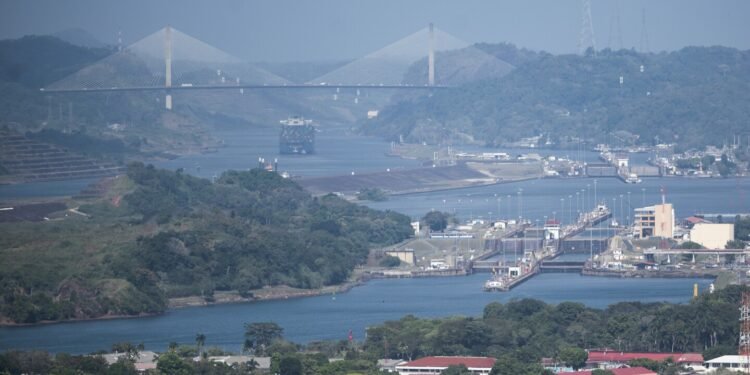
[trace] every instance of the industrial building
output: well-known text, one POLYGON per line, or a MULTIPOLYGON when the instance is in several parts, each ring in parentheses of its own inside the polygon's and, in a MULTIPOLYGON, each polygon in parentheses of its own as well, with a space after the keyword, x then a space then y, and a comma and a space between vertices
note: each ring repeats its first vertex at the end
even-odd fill
POLYGON ((396 371, 401 375, 416 375, 439 374, 444 370, 450 366, 465 365, 472 374, 489 374, 496 361, 496 358, 486 357, 471 357, 449 356, 434 356, 432 357, 426 357, 405 363, 396 366, 396 371))
POLYGON ((399 259, 402 262, 406 263, 410 265, 416 265, 416 260, 415 255, 413 249, 405 249, 403 250, 391 250, 385 251, 385 255, 395 257, 399 259))
POLYGON ((699 244, 708 249, 724 249, 728 241, 733 240, 734 238, 734 224, 728 223, 716 223, 702 222, 700 223, 696 223, 690 231, 690 240, 699 244))
POLYGON ((673 205, 666 202, 662 204, 634 209, 634 237, 642 239, 653 237, 672 238, 674 234, 675 216, 673 205))

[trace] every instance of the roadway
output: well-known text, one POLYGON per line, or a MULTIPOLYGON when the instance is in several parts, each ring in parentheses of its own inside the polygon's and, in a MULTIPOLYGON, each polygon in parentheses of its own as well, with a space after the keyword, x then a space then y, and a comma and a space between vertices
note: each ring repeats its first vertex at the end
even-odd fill
POLYGON ((388 89, 411 90, 421 90, 444 89, 450 88, 450 86, 440 85, 428 86, 430 85, 380 84, 320 84, 316 85, 310 84, 285 84, 277 85, 242 84, 238 85, 181 85, 168 87, 164 86, 143 86, 121 87, 97 88, 54 89, 45 88, 41 88, 39 92, 46 93, 76 93, 99 92, 134 91, 164 91, 168 92, 175 91, 206 90, 235 90, 239 89, 256 90, 304 89, 388 89))

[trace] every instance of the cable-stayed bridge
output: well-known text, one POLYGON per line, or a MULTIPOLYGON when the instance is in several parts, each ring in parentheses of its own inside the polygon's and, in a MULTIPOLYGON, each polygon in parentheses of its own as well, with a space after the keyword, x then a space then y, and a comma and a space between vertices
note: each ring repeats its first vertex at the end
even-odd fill
POLYGON ((471 45, 435 28, 431 25, 375 52, 356 60, 318 78, 305 83, 295 83, 244 61, 230 54, 168 26, 67 77, 39 90, 45 93, 65 93, 131 91, 165 91, 165 108, 172 109, 172 92, 194 90, 249 90, 310 89, 393 89, 426 90, 449 88, 448 85, 436 83, 435 52, 465 48, 471 45), (411 65, 426 58, 427 72, 424 82, 403 83, 404 75, 411 65))

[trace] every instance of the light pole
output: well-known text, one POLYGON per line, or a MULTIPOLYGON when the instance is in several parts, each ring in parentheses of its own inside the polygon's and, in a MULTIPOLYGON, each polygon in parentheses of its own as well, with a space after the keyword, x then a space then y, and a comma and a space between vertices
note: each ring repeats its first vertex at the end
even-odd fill
POLYGON ((645 207, 645 188, 641 188, 642 194, 642 207, 645 207))
POLYGON ((595 208, 598 203, 597 198, 597 179, 594 179, 594 206, 595 208))
POLYGON ((568 196, 569 210, 569 224, 573 222, 572 217, 573 216, 572 213, 572 195, 570 195, 568 196))
POLYGON ((523 189, 521 188, 520 187, 517 193, 518 195, 518 211, 519 223, 522 223, 522 193, 523 189))
POLYGON ((509 193, 507 196, 507 207, 508 205, 507 211, 508 216, 509 214, 509 219, 512 218, 511 203, 511 197, 512 197, 509 193))
POLYGON ((561 214, 560 223, 561 229, 563 225, 564 213, 564 198, 560 198, 561 206, 561 214))
POLYGON ((630 226, 630 213, 632 212, 631 197, 631 193, 629 190, 627 193, 628 198, 628 202, 627 209, 628 207, 627 220, 627 225, 630 226))

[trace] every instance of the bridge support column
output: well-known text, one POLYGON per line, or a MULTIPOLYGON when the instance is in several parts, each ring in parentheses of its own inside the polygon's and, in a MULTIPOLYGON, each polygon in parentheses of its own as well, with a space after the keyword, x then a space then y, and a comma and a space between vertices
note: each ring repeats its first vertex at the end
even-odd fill
POLYGON ((428 64, 428 86, 435 86, 435 58, 434 51, 435 47, 434 28, 432 22, 429 25, 429 41, 428 64))
POLYGON ((696 262, 695 254, 693 252, 691 262, 694 263, 696 262))
POLYGON ((671 265, 671 259, 669 254, 667 254, 667 263, 670 263, 671 265))
MULTIPOLYGON (((171 28, 168 24, 165 29, 165 42, 164 46, 165 50, 165 87, 170 88, 172 85, 172 47, 171 28)), ((168 110, 172 110, 172 98, 171 94, 168 90, 165 99, 165 108, 168 110)))
POLYGON ((721 263, 720 254, 717 253, 716 256, 716 263, 719 264, 721 263))

